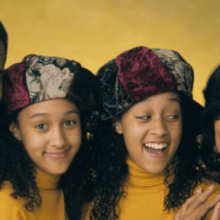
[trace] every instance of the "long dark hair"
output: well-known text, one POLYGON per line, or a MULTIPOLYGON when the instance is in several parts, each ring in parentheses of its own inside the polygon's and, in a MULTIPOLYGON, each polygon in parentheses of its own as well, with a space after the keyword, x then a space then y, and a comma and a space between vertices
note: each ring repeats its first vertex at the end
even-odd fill
POLYGON ((220 167, 220 157, 219 153, 215 150, 214 151, 215 139, 215 134, 214 125, 215 121, 219 119, 220 115, 220 64, 214 71, 211 75, 207 83, 206 89, 204 90, 205 104, 205 108, 202 114, 201 121, 202 135, 201 148, 201 152, 202 158, 206 165, 209 170, 218 171, 219 173, 220 167))
MULTIPOLYGON (((127 152, 123 137, 119 134, 117 134, 111 120, 100 122, 99 128, 96 131, 90 138, 90 144, 91 166, 94 173, 94 182, 96 190, 95 193, 94 205, 90 213, 90 219, 96 220, 107 219, 112 220, 119 219, 119 201, 121 198, 126 196, 123 186, 128 176, 128 165, 126 164, 127 152)), ((199 162, 198 153, 198 149, 196 145, 196 136, 198 133, 198 117, 195 119, 196 114, 192 114, 193 111, 192 106, 192 100, 181 93, 177 92, 179 94, 181 102, 181 107, 183 118, 183 131, 181 143, 171 164, 165 171, 165 180, 164 184, 168 187, 168 192, 165 196, 164 207, 166 210, 175 209, 184 203, 191 195, 196 186, 201 182, 201 178, 203 175, 203 169, 199 162), (170 173, 174 173, 174 178, 171 183, 167 180, 172 174, 170 173)))
MULTIPOLYGON (((22 143, 15 138, 9 130, 9 125, 13 122, 18 123, 18 115, 21 110, 18 110, 10 114, 6 114, 4 106, 1 106, 0 123, 0 151, 2 152, 0 155, 0 188, 2 187, 4 181, 9 181, 12 185, 14 192, 10 195, 15 198, 20 197, 24 199, 24 206, 29 211, 34 211, 35 208, 40 206, 42 202, 42 199, 35 179, 36 177, 35 165, 30 158, 22 143)), ((63 189, 65 200, 65 207, 69 219, 80 219, 83 204, 90 199, 89 188, 85 190, 86 183, 90 173, 86 161, 88 160, 87 147, 88 149, 84 116, 77 102, 72 100, 68 99, 76 104, 80 111, 80 116, 82 132, 82 142, 78 152, 66 173, 62 175, 58 186, 63 189)))

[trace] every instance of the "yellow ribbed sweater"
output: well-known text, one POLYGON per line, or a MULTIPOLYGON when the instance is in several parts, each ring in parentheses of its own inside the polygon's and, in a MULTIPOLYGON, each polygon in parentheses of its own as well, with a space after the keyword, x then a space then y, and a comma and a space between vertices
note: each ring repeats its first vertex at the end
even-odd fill
POLYGON ((62 190, 56 188, 60 177, 55 177, 45 173, 41 170, 37 170, 36 182, 39 188, 39 192, 42 198, 42 205, 38 208, 37 206, 33 212, 27 211, 24 205, 24 199, 20 198, 16 199, 10 195, 14 191, 10 182, 4 182, 3 186, 0 190, 0 219, 3 220, 67 220, 65 213, 65 207, 64 198, 62 190))
MULTIPOLYGON (((119 220, 174 220, 175 213, 171 210, 170 212, 164 210, 164 199, 166 191, 166 187, 164 184, 164 175, 159 175, 151 174, 147 173, 139 167, 136 163, 129 159, 128 158, 127 163, 129 167, 129 177, 128 182, 124 185, 124 189, 127 193, 126 197, 120 199, 119 206, 121 211, 119 220)), ((214 193, 210 197, 210 199, 215 197, 216 195, 220 194, 220 186, 214 182, 216 189, 214 193)), ((205 189, 213 183, 207 181, 199 186, 205 189)), ((89 210, 86 215, 86 220, 89 220, 89 210)), ((205 219, 212 219, 209 214, 205 219)), ((91 210, 91 204, 90 208, 86 208, 91 210)))
POLYGON ((145 219, 154 220, 173 220, 175 215, 173 211, 167 212, 168 211, 163 211, 164 207, 164 199, 166 188, 164 184, 164 175, 159 175, 151 174, 147 173, 143 170, 135 163, 128 158, 127 163, 129 167, 129 178, 127 183, 124 187, 124 189, 127 193, 126 197, 121 199, 119 206, 121 210, 120 220, 147 220, 145 219))

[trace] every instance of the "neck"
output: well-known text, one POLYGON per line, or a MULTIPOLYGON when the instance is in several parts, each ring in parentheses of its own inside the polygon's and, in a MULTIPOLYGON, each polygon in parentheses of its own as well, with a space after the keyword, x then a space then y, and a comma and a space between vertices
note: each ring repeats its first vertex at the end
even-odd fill
POLYGON ((156 174, 148 173, 137 165, 135 162, 130 159, 127 159, 127 163, 129 168, 129 175, 128 184, 130 184, 132 186, 140 187, 159 186, 163 186, 165 177, 164 173, 160 174, 156 174))
POLYGON ((57 175, 49 174, 41 169, 40 168, 36 168, 36 181, 39 188, 40 189, 48 189, 52 190, 53 189, 57 189, 59 184, 59 181, 61 177, 61 175, 57 175))

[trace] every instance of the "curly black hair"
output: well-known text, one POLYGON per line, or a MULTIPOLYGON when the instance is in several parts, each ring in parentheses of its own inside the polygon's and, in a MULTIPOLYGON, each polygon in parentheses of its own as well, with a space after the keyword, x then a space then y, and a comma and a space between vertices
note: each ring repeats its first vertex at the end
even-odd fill
POLYGON ((0 124, 1 122, 0 131, 1 135, 0 142, 1 153, 0 158, 0 164, 1 168, 0 173, 0 187, 2 187, 4 181, 8 181, 13 185, 14 191, 12 195, 15 198, 22 197, 26 200, 25 206, 28 211, 33 211, 35 205, 40 206, 41 204, 41 199, 38 188, 36 184, 35 177, 36 174, 34 169, 34 165, 31 159, 30 159, 21 142, 16 139, 9 130, 9 126, 12 121, 17 123, 17 117, 20 111, 13 112, 12 114, 8 115, 3 111, 3 107, 1 105, 1 113, 0 124))
MULTIPOLYGON (((15 198, 22 197, 24 200, 24 206, 29 211, 34 211, 35 208, 41 206, 42 200, 35 178, 36 176, 35 166, 21 142, 16 139, 9 130, 9 125, 13 122, 18 123, 18 115, 21 110, 18 110, 10 114, 6 114, 4 106, 1 106, 0 111, 0 150, 2 152, 0 155, 0 191, 5 181, 9 181, 12 184, 14 191, 11 196, 15 198)), ((63 189, 65 201, 65 208, 69 219, 74 219, 79 220, 81 217, 83 205, 88 201, 90 201, 90 195, 91 191, 89 187, 85 188, 91 172, 88 167, 86 162, 88 159, 88 143, 83 112, 80 110, 80 116, 82 132, 82 142, 78 152, 66 173, 62 175, 58 186, 63 189)), ((79 105, 75 101, 74 103, 80 109, 79 105)))
MULTIPOLYGON (((123 186, 128 177, 128 166, 126 163, 128 153, 127 152, 123 137, 121 134, 116 133, 111 120, 101 121, 99 127, 89 140, 91 155, 91 166, 94 172, 95 196, 93 203, 93 207, 90 213, 90 219, 95 220, 102 220, 107 219, 112 220, 119 219, 120 213, 119 201, 122 197, 126 197, 126 193, 123 186)), ((196 143, 196 136, 199 132, 198 121, 198 114, 201 110, 202 106, 197 106, 197 109, 193 108, 192 100, 181 93, 177 92, 180 96, 183 122, 183 131, 181 143, 171 164, 165 171, 165 180, 164 184, 168 187, 168 192, 165 196, 164 206, 165 210, 175 209, 183 204, 191 195, 196 186, 201 183, 204 172, 198 156, 198 149, 196 143), (174 178, 171 184, 168 180, 171 175, 174 173, 174 178)))
POLYGON ((201 119, 202 140, 201 141, 201 152, 202 159, 205 163, 208 169, 210 170, 219 172, 220 162, 220 157, 219 153, 214 150, 215 140, 215 136, 214 125, 215 121, 219 119, 220 115, 220 86, 219 88, 220 82, 220 64, 214 71, 211 75, 207 83, 206 89, 204 90, 205 104, 205 108, 202 114, 201 119))

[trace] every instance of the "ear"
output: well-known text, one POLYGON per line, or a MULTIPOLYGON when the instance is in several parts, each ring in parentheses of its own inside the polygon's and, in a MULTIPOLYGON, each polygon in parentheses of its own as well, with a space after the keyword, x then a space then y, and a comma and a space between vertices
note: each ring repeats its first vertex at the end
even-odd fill
POLYGON ((120 119, 113 119, 113 126, 115 127, 115 131, 119 134, 122 134, 123 132, 122 125, 120 119))
POLYGON ((15 122, 13 122, 9 125, 9 129, 15 138, 19 141, 21 141, 22 138, 20 137, 22 137, 21 132, 18 126, 15 122))

